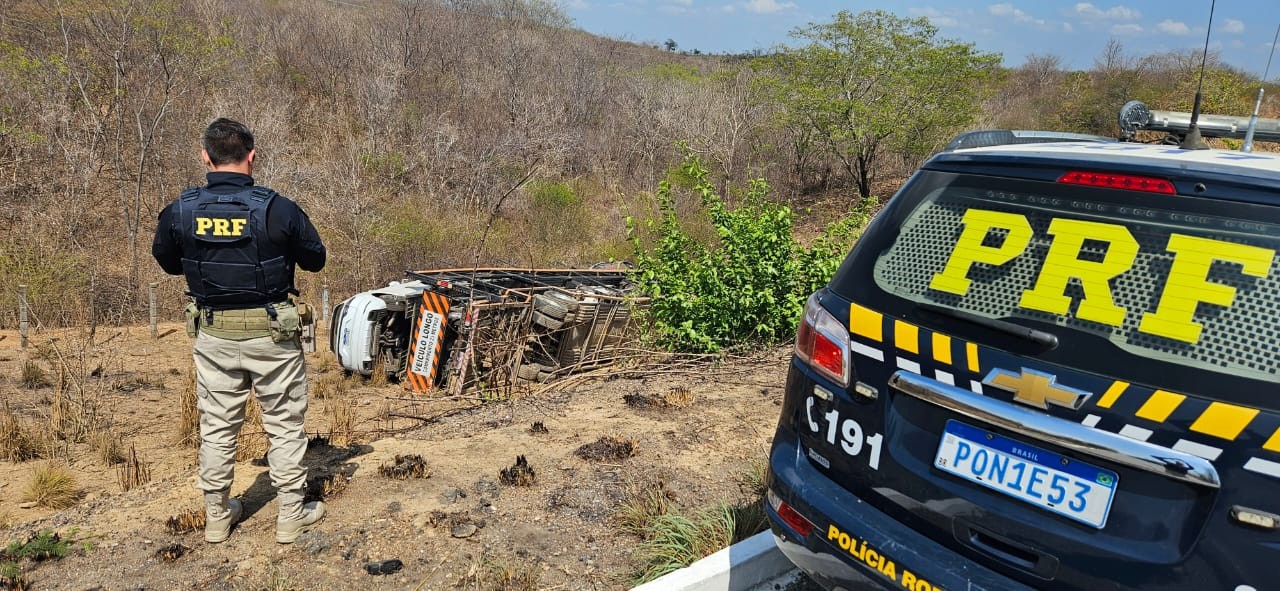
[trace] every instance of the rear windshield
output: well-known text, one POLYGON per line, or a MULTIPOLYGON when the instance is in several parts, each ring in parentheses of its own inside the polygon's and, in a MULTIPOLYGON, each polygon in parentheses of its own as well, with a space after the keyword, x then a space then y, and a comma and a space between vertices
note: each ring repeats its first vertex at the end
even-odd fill
POLYGON ((871 269, 877 288, 896 298, 951 308, 990 318, 1005 319, 1055 332, 1062 343, 1054 355, 1079 362, 1099 351, 1087 347, 1098 337, 1137 357, 1224 375, 1274 382, 1280 371, 1280 280, 1276 252, 1280 247, 1280 208, 1191 197, 1163 195, 972 175, 924 173, 891 208, 896 237, 880 240, 873 253, 859 253, 871 269))

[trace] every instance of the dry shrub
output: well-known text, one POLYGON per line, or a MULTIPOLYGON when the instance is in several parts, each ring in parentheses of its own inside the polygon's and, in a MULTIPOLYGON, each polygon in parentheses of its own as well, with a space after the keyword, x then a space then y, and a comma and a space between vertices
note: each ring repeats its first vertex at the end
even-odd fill
POLYGON ((146 463, 139 461, 135 448, 131 446, 129 459, 125 464, 117 469, 118 482, 123 492, 128 491, 142 486, 150 482, 151 478, 150 470, 146 463))
POLYGON ((13 411, 6 400, 0 408, 0 458, 12 462, 19 462, 38 458, 44 455, 44 451, 48 449, 50 442, 42 438, 42 434, 35 428, 19 419, 13 411))
POLYGON ((431 476, 431 469, 420 455, 396 455, 393 462, 380 465, 378 469, 379 474, 385 477, 396 479, 427 478, 431 476))
POLYGON ((532 486, 536 481, 536 473, 528 464, 526 457, 523 455, 518 455, 514 465, 500 470, 499 475, 500 482, 506 485, 524 487, 532 486))
POLYGON ((339 447, 346 447, 355 442, 355 412, 350 402, 340 398, 325 399, 324 413, 329 425, 329 430, 327 438, 332 446, 339 447))
POLYGON ((188 372, 186 382, 180 394, 181 417, 177 430, 177 444, 185 446, 198 447, 201 441, 195 379, 194 370, 188 372))
POLYGON ((75 477, 63 463, 49 461, 35 468, 28 483, 22 492, 21 501, 26 502, 33 502, 38 506, 54 509, 64 509, 72 506, 79 500, 81 492, 78 487, 75 477))
POLYGON ((0 530, 10 529, 16 522, 16 518, 13 516, 12 512, 6 509, 0 509, 0 530))
POLYGON ((201 530, 206 526, 206 515, 204 509, 189 509, 166 519, 165 523, 165 527, 168 532, 174 535, 181 535, 201 530))
POLYGON ((543 434, 548 434, 549 430, 542 421, 535 421, 530 425, 529 432, 536 435, 543 434))
POLYGON ((123 440, 113 431, 105 428, 92 431, 88 436, 88 444, 96 456, 104 465, 111 466, 123 462, 127 459, 123 447, 123 440))
POLYGON ((583 445, 575 450, 574 454, 585 460, 595 461, 614 460, 619 460, 636 455, 637 441, 629 439, 624 440, 609 436, 602 436, 595 442, 583 445))
POLYGON ((47 387, 52 384, 47 373, 41 365, 34 361, 30 360, 25 360, 22 365, 20 375, 19 383, 23 388, 30 389, 37 389, 47 387))
POLYGON ((246 402, 244 419, 238 439, 238 445, 234 458, 235 462, 240 462, 264 457, 269 447, 269 440, 263 427, 261 406, 251 393, 246 402))

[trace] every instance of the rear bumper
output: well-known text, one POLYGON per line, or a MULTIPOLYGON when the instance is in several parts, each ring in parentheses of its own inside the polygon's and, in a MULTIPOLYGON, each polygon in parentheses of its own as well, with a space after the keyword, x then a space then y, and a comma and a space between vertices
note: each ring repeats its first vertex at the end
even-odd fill
POLYGON ((1030 587, 994 572, 918 533, 860 499, 815 469, 800 449, 795 433, 781 425, 775 437, 770 459, 770 490, 779 498, 815 524, 809 536, 802 537, 782 521, 774 510, 766 504, 766 509, 778 546, 789 559, 819 583, 830 589, 941 590, 1032 591, 1030 587))

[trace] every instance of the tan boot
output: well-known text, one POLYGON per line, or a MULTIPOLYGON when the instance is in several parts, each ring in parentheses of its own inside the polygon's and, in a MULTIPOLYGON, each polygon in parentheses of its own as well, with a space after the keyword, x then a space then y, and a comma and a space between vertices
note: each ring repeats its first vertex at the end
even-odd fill
POLYGON ((206 543, 220 543, 228 539, 232 528, 240 519, 243 513, 243 507, 240 501, 236 499, 228 499, 228 491, 205 492, 206 516, 205 539, 206 543))
POLYGON ((325 514, 325 504, 319 501, 303 503, 301 493, 280 493, 280 510, 277 522, 277 542, 283 544, 293 543, 300 534, 310 530, 321 521, 325 514))

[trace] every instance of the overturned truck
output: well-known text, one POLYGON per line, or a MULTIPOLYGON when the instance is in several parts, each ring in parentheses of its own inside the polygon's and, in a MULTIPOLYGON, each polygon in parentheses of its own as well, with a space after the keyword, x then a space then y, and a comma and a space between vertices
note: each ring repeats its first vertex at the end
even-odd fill
POLYGON ((558 376, 614 363, 627 356, 628 344, 635 332, 635 311, 647 305, 648 299, 636 296, 625 269, 543 269, 483 268, 408 271, 405 280, 352 296, 334 307, 330 344, 344 370, 371 377, 379 372, 419 393, 437 388, 451 395, 474 390, 497 394, 507 392, 520 381, 545 382, 558 376))

